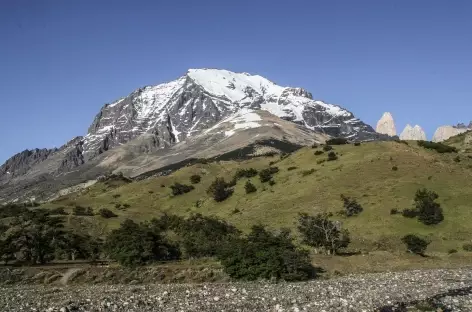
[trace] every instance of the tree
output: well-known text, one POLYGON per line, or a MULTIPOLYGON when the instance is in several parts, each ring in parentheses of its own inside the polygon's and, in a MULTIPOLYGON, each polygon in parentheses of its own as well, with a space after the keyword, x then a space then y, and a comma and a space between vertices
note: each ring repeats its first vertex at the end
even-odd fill
POLYGON ((334 161, 338 159, 338 157, 334 151, 330 151, 328 154, 328 159, 326 160, 330 161, 334 161))
POLYGON ((7 249, 10 254, 17 253, 21 254, 23 260, 32 264, 45 264, 53 259, 55 251, 64 241, 64 233, 62 220, 56 217, 51 217, 47 212, 40 210, 22 216, 14 219, 11 223, 5 237, 4 243, 7 249))
POLYGON ((201 180, 201 176, 197 174, 193 174, 195 175, 190 176, 190 182, 193 184, 198 184, 201 180))
POLYGON ((245 188, 246 194, 253 193, 257 191, 257 189, 253 183, 252 183, 248 180, 245 185, 245 188))
POLYGON ((363 210, 363 207, 354 199, 341 195, 341 198, 343 202, 344 212, 345 215, 349 217, 352 216, 360 214, 363 210))
POLYGON ((426 189, 419 189, 415 195, 415 206, 418 213, 418 220, 426 225, 432 225, 440 223, 444 220, 443 212, 440 204, 435 201, 439 198, 438 194, 433 191, 429 191, 426 189))
POLYGON ((278 167, 270 167, 265 169, 264 169, 259 172, 259 176, 262 183, 268 182, 268 181, 272 180, 272 176, 279 171, 278 167))
POLYGON ((106 240, 105 248, 108 255, 113 259, 126 266, 132 266, 141 265, 160 260, 171 260, 179 258, 180 253, 177 247, 166 241, 158 231, 148 223, 136 223, 131 220, 126 220, 121 224, 120 228, 113 230, 106 240))
POLYGON ((99 215, 104 218, 110 218, 117 217, 117 215, 115 213, 108 209, 104 208, 103 208, 99 210, 99 215))
POLYGON ((421 255, 424 255, 425 250, 426 252, 427 246, 431 243, 413 234, 410 234, 405 236, 401 239, 404 244, 406 245, 407 249, 407 251, 413 253, 421 255))
POLYGON ((311 260, 307 251, 301 250, 296 247, 288 230, 283 230, 278 233, 273 233, 266 230, 263 226, 258 225, 253 227, 247 237, 234 239, 226 244, 218 256, 223 266, 226 273, 233 278, 245 280, 270 279, 293 281, 298 280, 306 280, 315 276, 314 269, 311 264, 311 260))
POLYGON ((220 202, 224 201, 226 199, 232 195, 233 191, 225 181, 223 178, 216 178, 211 184, 207 190, 207 193, 212 196, 215 201, 220 202))
POLYGON ((236 227, 222 220, 212 216, 204 216, 200 214, 192 214, 189 218, 182 222, 178 223, 175 229, 181 239, 181 245, 187 257, 211 257, 217 255, 221 247, 225 243, 229 240, 239 236, 240 232, 236 227))
POLYGON ((349 232, 347 230, 343 230, 338 222, 333 221, 329 219, 329 215, 325 213, 312 216, 305 213, 300 213, 298 220, 298 229, 302 237, 304 243, 317 249, 321 248, 332 254, 336 254, 340 249, 348 246, 350 242, 349 232))
POLYGON ((195 188, 191 185, 187 185, 176 182, 175 184, 170 186, 170 187, 172 191, 172 195, 176 196, 178 195, 182 195, 191 191, 195 188))

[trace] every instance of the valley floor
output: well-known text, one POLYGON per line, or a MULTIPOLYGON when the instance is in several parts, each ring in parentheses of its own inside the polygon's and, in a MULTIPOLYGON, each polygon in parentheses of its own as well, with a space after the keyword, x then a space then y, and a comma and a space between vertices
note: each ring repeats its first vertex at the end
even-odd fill
POLYGON ((0 288, 0 307, 1 311, 160 311, 324 311, 472 311, 472 269, 435 269, 433 270, 420 270, 392 273, 377 273, 347 276, 333 279, 299 283, 231 283, 189 284, 117 285, 70 286, 4 286, 0 288))

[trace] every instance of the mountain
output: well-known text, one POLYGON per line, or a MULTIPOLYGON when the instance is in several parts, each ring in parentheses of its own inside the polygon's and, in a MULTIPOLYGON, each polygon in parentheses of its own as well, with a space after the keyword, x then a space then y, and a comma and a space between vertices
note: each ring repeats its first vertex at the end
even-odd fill
POLYGON ((390 136, 397 136, 395 124, 392 114, 389 112, 385 112, 381 118, 377 123, 376 130, 376 132, 390 136))
POLYGON ((426 140, 426 135, 424 131, 420 126, 416 125, 413 127, 410 125, 408 123, 400 135, 400 139, 403 140, 426 140))
POLYGON ((460 124, 456 126, 451 126, 449 125, 438 127, 433 136, 432 141, 435 142, 441 142, 446 140, 452 137, 468 131, 472 129, 472 127, 468 127, 463 124, 460 124))
POLYGON ((48 196, 60 187, 64 188, 92 179, 105 172, 121 168, 131 174, 148 170, 147 164, 154 163, 154 167, 183 161, 183 156, 169 156, 172 151, 179 149, 178 155, 193 156, 188 151, 200 152, 205 146, 208 155, 216 156, 215 152, 211 153, 207 150, 217 146, 223 154, 234 148, 230 144, 222 148, 225 142, 237 142, 240 149, 245 144, 253 144, 263 138, 263 142, 271 142, 266 133, 273 135, 277 142, 286 142, 296 145, 301 145, 331 136, 348 138, 352 140, 372 140, 385 138, 344 108, 313 99, 312 94, 301 88, 281 87, 261 76, 215 69, 191 69, 183 76, 171 82, 140 88, 128 95, 102 107, 84 137, 77 137, 58 149, 26 151, 11 158, 0 169, 0 201, 22 198, 28 196, 38 198, 35 194, 40 194, 40 199, 48 196), (234 123, 235 129, 225 130, 217 125, 242 115, 262 118, 264 126, 253 127, 257 122, 234 123), (133 163, 132 168, 136 168, 136 162, 141 162, 139 170, 126 168, 128 162, 133 163), (268 131, 268 126, 282 128, 277 131, 268 131), (212 141, 214 146, 208 146, 203 143, 212 141), (265 110, 267 114, 251 113, 265 110), (250 132, 250 136, 243 140, 238 136, 245 137, 250 132))

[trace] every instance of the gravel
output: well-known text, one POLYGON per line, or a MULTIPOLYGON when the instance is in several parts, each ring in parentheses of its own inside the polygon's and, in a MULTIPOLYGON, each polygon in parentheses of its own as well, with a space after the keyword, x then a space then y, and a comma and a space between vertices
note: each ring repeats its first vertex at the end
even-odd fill
POLYGON ((137 312, 154 311, 313 311, 321 312, 336 311, 420 311, 406 308, 428 305, 432 309, 423 311, 472 311, 472 269, 438 270, 420 270, 397 273, 380 273, 350 276, 333 279, 298 283, 239 283, 124 285, 79 285, 59 287, 37 285, 33 286, 18 285, 0 288, 0 311, 58 311, 62 312, 83 311, 133 311, 137 312))

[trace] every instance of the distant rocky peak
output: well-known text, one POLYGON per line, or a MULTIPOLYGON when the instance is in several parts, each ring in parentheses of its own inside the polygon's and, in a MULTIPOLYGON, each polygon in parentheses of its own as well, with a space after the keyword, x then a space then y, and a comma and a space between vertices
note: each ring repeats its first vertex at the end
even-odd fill
POLYGON ((416 125, 413 127, 409 124, 408 123, 400 135, 400 139, 403 140, 426 140, 426 135, 423 129, 418 125, 416 125))
POLYGON ((376 130, 377 133, 385 134, 390 136, 394 136, 397 135, 395 124, 392 114, 389 112, 385 112, 377 123, 376 130))

